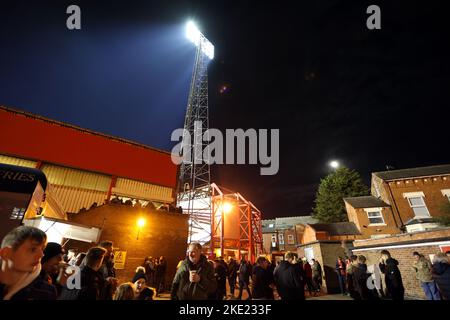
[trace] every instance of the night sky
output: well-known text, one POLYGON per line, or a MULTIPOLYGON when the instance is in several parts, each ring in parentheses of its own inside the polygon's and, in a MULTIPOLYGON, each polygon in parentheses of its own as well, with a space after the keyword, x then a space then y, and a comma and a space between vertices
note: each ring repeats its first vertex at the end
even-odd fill
POLYGON ((368 186, 371 172, 385 170, 386 165, 402 168, 450 163, 449 132, 450 71, 449 28, 443 1, 267 1, 2 1, 0 5, 0 104, 170 151, 174 143, 170 141, 170 132, 183 126, 195 49, 185 38, 184 27, 187 19, 194 19, 204 34, 215 46, 215 57, 209 68, 210 112, 210 127, 221 129, 231 128, 280 129, 280 170, 276 176, 259 176, 260 165, 216 165, 212 167, 213 182, 238 191, 260 208, 264 218, 310 214, 319 180, 329 172, 328 161, 335 159, 360 172, 368 186), (66 27, 66 7, 74 3, 81 7, 82 30, 70 32, 66 27), (366 9, 371 3, 381 6, 381 30, 368 30, 366 9), (224 85, 229 89, 219 92, 224 85))

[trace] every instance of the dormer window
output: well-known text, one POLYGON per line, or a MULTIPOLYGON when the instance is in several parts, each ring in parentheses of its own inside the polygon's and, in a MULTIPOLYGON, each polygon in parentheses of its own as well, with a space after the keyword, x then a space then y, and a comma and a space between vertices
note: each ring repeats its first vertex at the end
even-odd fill
POLYGON ((363 210, 367 213, 369 221, 369 226, 374 226, 385 225, 385 222, 382 213, 382 208, 366 208, 363 210))
POLYGON ((424 198, 425 197, 423 192, 412 192, 408 193, 403 193, 404 198, 406 198, 415 215, 415 218, 423 218, 430 217, 430 214, 427 208, 425 203, 424 198))
POLYGON ((442 193, 444 197, 448 197, 447 198, 450 202, 450 189, 445 189, 440 191, 442 192, 442 193))

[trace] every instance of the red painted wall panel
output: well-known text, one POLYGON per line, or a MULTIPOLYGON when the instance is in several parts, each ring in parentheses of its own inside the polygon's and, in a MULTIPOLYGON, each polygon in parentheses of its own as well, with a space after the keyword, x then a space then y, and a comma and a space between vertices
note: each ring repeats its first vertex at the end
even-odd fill
POLYGON ((172 163, 170 154, 98 135, 41 119, 31 117, 18 113, 0 108, 0 153, 25 158, 47 162, 64 166, 98 172, 137 180, 169 187, 175 188, 176 184, 177 167, 172 163))

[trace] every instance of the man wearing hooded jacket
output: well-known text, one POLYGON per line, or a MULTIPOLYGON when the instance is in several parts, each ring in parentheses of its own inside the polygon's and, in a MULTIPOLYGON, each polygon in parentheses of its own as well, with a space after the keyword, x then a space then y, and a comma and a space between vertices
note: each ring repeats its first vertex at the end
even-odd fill
POLYGON ((402 277, 398 265, 399 264, 397 260, 392 258, 388 250, 381 250, 381 256, 380 260, 379 267, 381 271, 385 276, 385 282, 388 293, 393 300, 404 300, 404 287, 402 281, 402 277))

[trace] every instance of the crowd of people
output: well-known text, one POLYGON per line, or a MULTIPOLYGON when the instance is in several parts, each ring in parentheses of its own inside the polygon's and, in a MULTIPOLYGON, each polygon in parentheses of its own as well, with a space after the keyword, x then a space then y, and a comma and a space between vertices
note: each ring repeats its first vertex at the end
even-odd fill
POLYGON ((258 257, 255 264, 251 264, 244 255, 239 263, 234 258, 230 258, 228 264, 221 256, 211 263, 203 253, 200 243, 191 243, 188 248, 186 258, 180 262, 172 284, 171 299, 176 300, 205 300, 242 299, 244 290, 247 292, 247 300, 272 300, 278 297, 284 300, 305 300, 305 287, 311 296, 316 295, 321 291, 322 281, 322 268, 319 262, 312 259, 311 264, 304 259, 299 259, 296 253, 289 252, 285 254, 285 260, 276 263, 262 256, 258 257), (228 280, 229 294, 227 294, 226 280, 228 280), (235 289, 239 288, 237 296, 235 296, 235 289))
MULTIPOLYGON (((380 273, 384 275, 384 283, 385 289, 383 289, 381 281, 376 284, 376 277, 371 276, 376 271, 368 272, 365 255, 353 255, 349 258, 338 257, 336 264, 336 272, 338 277, 341 293, 345 295, 349 295, 356 300, 372 300, 385 298, 389 298, 393 300, 404 300, 405 290, 401 273, 399 267, 399 262, 391 256, 390 252, 382 249, 378 265, 380 273)), ((444 253, 440 252, 435 255, 432 263, 419 252, 413 252, 411 266, 417 279, 423 290, 425 295, 428 300, 450 300, 450 252, 444 253)))
MULTIPOLYGON (((152 300, 159 294, 165 291, 167 264, 165 258, 146 257, 129 282, 119 283, 114 266, 112 241, 103 241, 84 253, 66 252, 59 243, 47 242, 47 235, 41 230, 33 227, 21 226, 9 232, 2 240, 0 251, 0 300, 152 300), (78 269, 78 277, 73 276, 78 269)), ((188 246, 186 256, 178 265, 170 290, 170 297, 174 300, 205 300, 242 299, 245 289, 248 300, 305 300, 305 291, 311 296, 320 294, 322 286, 323 276, 322 266, 315 260, 308 261, 292 252, 287 252, 282 261, 270 261, 261 255, 253 265, 243 256, 239 262, 231 257, 227 263, 220 257, 213 261, 209 260, 202 252, 202 246, 198 243, 192 243, 188 246), (227 280, 229 291, 227 294, 227 280)), ((403 300, 405 292, 397 260, 391 257, 388 251, 382 250, 378 267, 384 275, 385 290, 370 285, 368 269, 363 255, 336 260, 336 271, 342 293, 350 295, 354 300, 370 300, 388 297, 394 300, 403 300)), ((449 254, 440 253, 435 256, 432 264, 421 254, 414 252, 412 266, 427 298, 431 300, 450 300, 450 261, 449 254)))

